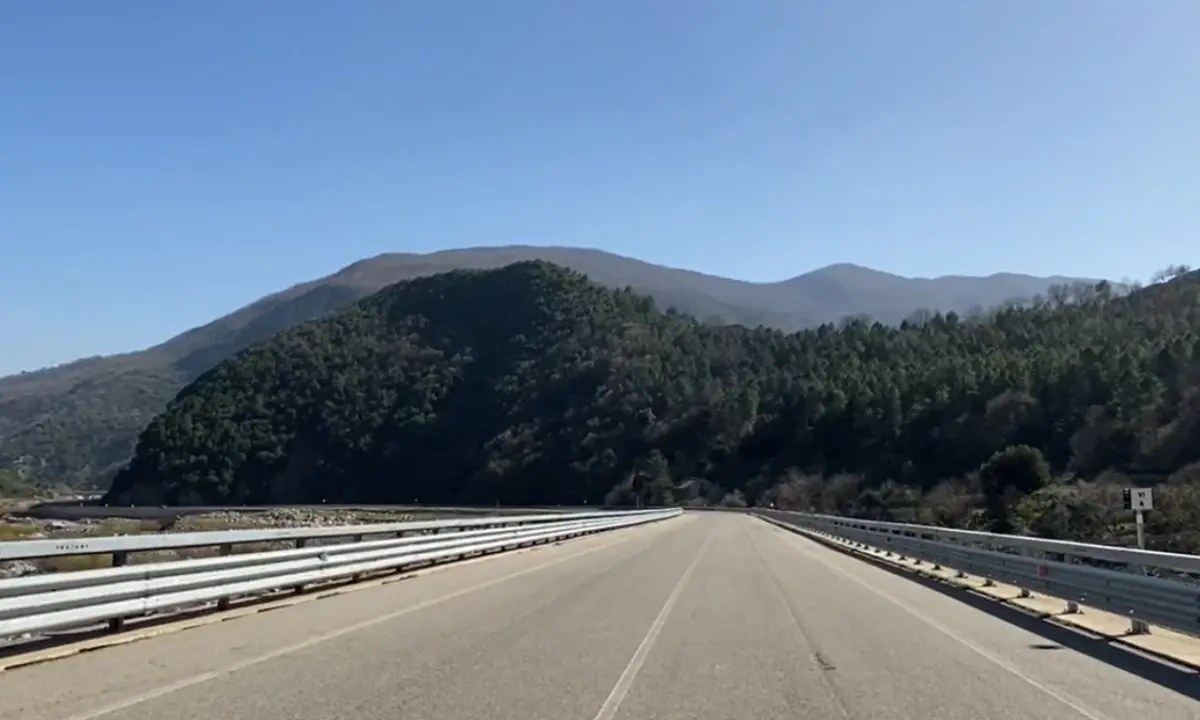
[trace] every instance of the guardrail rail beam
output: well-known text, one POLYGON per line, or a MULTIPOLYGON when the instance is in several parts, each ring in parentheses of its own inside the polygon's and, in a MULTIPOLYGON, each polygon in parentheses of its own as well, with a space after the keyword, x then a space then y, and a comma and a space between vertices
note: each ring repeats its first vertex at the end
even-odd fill
POLYGON ((127 618, 211 604, 219 610, 228 608, 233 598, 287 589, 297 593, 314 584, 360 579, 371 574, 535 545, 669 519, 682 514, 679 508, 620 511, 566 513, 354 526, 246 531, 220 531, 62 541, 50 540, 0 542, 0 560, 54 557, 75 554, 112 554, 112 567, 81 571, 44 573, 0 580, 0 637, 40 633, 106 622, 111 631, 121 631, 127 618), (130 553, 196 547, 217 547, 217 556, 136 564, 128 562, 130 553), (286 542, 295 548, 235 554, 236 544, 286 542), (315 545, 309 541, 348 538, 349 542, 315 545))
POLYGON ((986 585, 998 582, 1014 585, 1026 597, 1033 592, 1065 600, 1068 612, 1079 612, 1081 603, 1129 617, 1131 634, 1148 633, 1152 624, 1200 637, 1200 556, 1020 536, 778 510, 756 509, 754 513, 808 533, 837 538, 862 548, 874 548, 882 554, 953 569, 960 576, 967 574, 983 578, 986 585))

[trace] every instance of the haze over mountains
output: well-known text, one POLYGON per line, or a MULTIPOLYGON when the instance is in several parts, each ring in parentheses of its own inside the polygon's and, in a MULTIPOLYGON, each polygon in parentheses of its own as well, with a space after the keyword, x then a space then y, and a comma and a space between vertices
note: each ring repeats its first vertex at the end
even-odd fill
POLYGON ((654 298, 661 309, 674 308, 712 324, 762 325, 792 331, 863 314, 892 325, 920 309, 964 313, 1045 293, 1051 286, 1096 282, 1091 279, 1000 274, 984 277, 949 276, 930 279, 906 278, 850 264, 834 265, 775 283, 754 283, 655 265, 597 250, 556 247, 512 246, 450 250, 427 254, 393 253, 362 260, 326 277, 294 286, 144 351, 87 359, 54 368, 0 378, 0 467, 16 467, 40 481, 104 484, 114 469, 130 457, 137 435, 188 382, 226 358, 281 331, 351 304, 396 282, 458 269, 489 269, 529 260, 543 260, 579 271, 601 285, 631 289, 654 298))

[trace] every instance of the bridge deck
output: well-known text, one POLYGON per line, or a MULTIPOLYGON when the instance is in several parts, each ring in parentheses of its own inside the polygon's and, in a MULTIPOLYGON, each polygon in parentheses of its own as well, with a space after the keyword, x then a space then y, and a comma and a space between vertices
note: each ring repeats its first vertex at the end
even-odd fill
POLYGON ((769 720, 869 718, 877 720, 1079 720, 1193 720, 1200 715, 1200 701, 1168 688, 1168 683, 1121 669, 902 578, 745 515, 691 514, 665 523, 432 570, 411 579, 0 673, 0 720, 148 720, 228 717, 261 720, 435 720, 769 720))

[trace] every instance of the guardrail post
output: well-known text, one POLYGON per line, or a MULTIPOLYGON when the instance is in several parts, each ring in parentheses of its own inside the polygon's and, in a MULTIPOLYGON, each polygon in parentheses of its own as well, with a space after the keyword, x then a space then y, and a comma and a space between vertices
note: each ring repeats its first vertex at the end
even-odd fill
MULTIPOLYGON (((297 549, 303 548, 308 546, 307 538, 301 538, 297 539, 295 544, 297 549)), ((304 586, 300 585, 292 588, 294 594, 301 594, 304 590, 304 586)))
MULTIPOLYGON (((128 555, 123 551, 113 552, 111 558, 113 567, 121 567, 127 565, 128 555)), ((124 627, 124 617, 109 619, 108 627, 110 632, 120 632, 124 627)))
POLYGON ((305 592, 306 586, 302 584, 298 585, 292 587, 292 594, 297 595, 303 594, 305 592))
MULTIPOLYGON (((1047 560, 1045 553, 1038 552, 1030 548, 1022 548, 1020 554, 1025 557, 1037 561, 1038 565, 1038 574, 1041 578, 1047 569, 1044 561, 1047 560)), ((1028 598, 1032 596, 1030 591, 1024 587, 1018 586, 1019 594, 1019 598, 1028 598)))
MULTIPOLYGON (((352 582, 356 582, 360 581, 365 576, 361 573, 353 575, 352 582)), ((355 543, 361 543, 363 540, 363 535, 359 534, 354 536, 352 542, 355 543)))
MULTIPOLYGON (((230 605, 230 597, 223 597, 218 599, 217 604, 217 608, 219 611, 228 609, 230 605)), ((233 552, 233 548, 232 544, 226 544, 219 547, 219 556, 230 556, 233 552)))

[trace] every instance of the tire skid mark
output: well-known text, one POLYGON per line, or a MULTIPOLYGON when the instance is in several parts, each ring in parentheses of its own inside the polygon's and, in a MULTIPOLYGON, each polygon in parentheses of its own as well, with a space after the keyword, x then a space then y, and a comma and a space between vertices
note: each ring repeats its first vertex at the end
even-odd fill
POLYGON ((819 650, 804 626, 784 591, 777 575, 770 567, 745 528, 742 533, 762 568, 769 576, 775 589, 804 645, 809 649, 809 655, 819 672, 822 681, 842 716, 848 720, 853 720, 853 716, 847 707, 841 692, 833 682, 833 676, 836 671, 836 666, 829 662, 824 654, 819 650))

